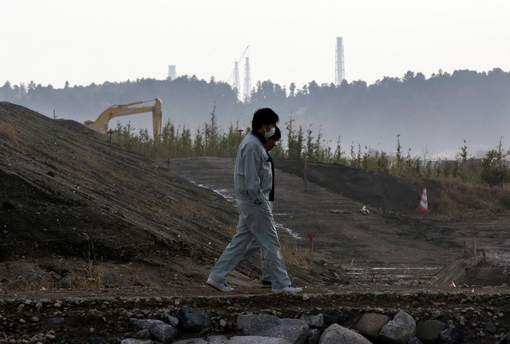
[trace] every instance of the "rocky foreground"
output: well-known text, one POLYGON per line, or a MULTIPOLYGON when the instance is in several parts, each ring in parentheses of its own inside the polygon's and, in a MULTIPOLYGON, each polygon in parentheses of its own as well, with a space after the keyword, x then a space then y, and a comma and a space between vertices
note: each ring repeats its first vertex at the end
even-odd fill
POLYGON ((484 293, 468 294, 460 292, 452 293, 435 292, 391 293, 377 293, 309 294, 292 297, 269 295, 241 295, 205 297, 139 297, 35 298, 19 297, 0 300, 0 343, 83 343, 98 344, 111 343, 134 344, 164 343, 195 344, 218 343, 239 344, 264 343, 268 344, 311 343, 327 344, 334 343, 360 344, 373 343, 415 344, 422 343, 509 343, 510 317, 510 294, 492 290, 484 293))

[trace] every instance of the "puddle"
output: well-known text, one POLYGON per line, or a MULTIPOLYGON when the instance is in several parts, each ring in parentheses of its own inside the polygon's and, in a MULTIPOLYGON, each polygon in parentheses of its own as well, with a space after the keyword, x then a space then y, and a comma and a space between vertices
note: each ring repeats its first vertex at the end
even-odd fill
POLYGON ((441 269, 441 267, 371 267, 367 268, 359 267, 351 267, 353 268, 346 267, 345 269, 351 274, 363 274, 364 272, 371 271, 387 272, 400 271, 398 272, 407 271, 437 271, 441 269))
POLYGON ((276 222, 276 226, 279 231, 283 231, 290 235, 292 237, 296 239, 302 239, 302 237, 297 233, 291 229, 287 227, 286 228, 283 224, 277 223, 276 222))

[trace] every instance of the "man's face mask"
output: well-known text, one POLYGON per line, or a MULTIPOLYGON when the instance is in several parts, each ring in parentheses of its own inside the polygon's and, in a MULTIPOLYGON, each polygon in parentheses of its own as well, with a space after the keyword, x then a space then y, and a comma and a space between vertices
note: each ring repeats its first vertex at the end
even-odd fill
POLYGON ((266 139, 268 139, 272 137, 275 133, 276 130, 275 127, 271 127, 268 132, 267 130, 264 135, 266 139))

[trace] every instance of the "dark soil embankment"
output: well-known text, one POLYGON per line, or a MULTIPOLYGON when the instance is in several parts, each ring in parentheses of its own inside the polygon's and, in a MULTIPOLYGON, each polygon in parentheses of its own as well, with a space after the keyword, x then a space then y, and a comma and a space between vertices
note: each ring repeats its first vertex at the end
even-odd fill
POLYGON ((74 284, 81 273, 86 280, 97 278, 100 285, 107 278, 112 285, 130 284, 143 286, 164 287, 203 283, 208 267, 221 252, 228 238, 228 233, 235 220, 235 213, 231 206, 218 195, 195 186, 171 172, 158 169, 155 165, 139 156, 107 144, 103 137, 76 122, 50 119, 23 107, 4 102, 0 104, 0 266, 2 278, 0 290, 18 287, 37 288, 54 286, 73 272, 73 279, 64 284, 74 284), (112 272, 111 264, 119 263, 126 269, 112 272), (50 272, 54 277, 50 283, 47 276, 50 272), (25 270, 30 272, 30 278, 23 274, 25 270))
MULTIPOLYGON (((468 185, 455 181, 444 181, 425 179, 420 180, 397 177, 379 173, 369 172, 341 165, 320 163, 308 163, 307 179, 329 190, 340 194, 373 208, 377 208, 405 213, 415 212, 417 208, 423 188, 427 188, 430 213, 452 216, 458 218, 471 215, 500 213, 508 209, 504 202, 510 195, 507 191, 481 186, 468 185)), ((300 161, 278 160, 277 167, 286 172, 302 177, 304 164, 300 161)))

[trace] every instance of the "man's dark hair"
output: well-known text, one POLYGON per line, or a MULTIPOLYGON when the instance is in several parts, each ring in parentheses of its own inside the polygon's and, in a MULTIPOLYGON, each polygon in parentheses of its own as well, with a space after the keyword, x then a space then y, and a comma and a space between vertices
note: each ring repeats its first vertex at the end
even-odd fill
POLYGON ((269 125, 274 124, 274 125, 279 121, 279 117, 272 109, 268 108, 262 108, 255 111, 255 112, 253 116, 252 123, 252 129, 254 130, 258 130, 264 125, 269 125))
POLYGON ((276 141, 280 141, 281 137, 281 131, 276 125, 275 129, 275 133, 269 138, 272 140, 276 141))

